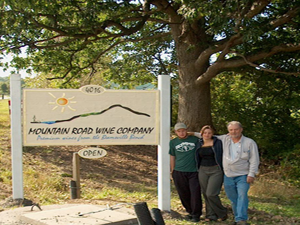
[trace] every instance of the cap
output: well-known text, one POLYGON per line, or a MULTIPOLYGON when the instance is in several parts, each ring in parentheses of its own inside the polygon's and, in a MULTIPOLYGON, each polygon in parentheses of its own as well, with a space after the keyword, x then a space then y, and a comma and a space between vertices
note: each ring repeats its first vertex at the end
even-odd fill
POLYGON ((183 123, 177 123, 174 128, 175 131, 179 129, 187 129, 187 126, 183 123))

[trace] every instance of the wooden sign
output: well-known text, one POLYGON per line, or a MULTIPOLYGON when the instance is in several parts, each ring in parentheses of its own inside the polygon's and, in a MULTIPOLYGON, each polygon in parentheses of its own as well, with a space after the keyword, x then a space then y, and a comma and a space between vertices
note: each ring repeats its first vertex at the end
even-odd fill
POLYGON ((24 89, 23 94, 23 99, 24 105, 23 110, 24 114, 23 133, 24 146, 57 145, 157 145, 159 142, 159 91, 155 90, 107 90, 102 87, 95 85, 89 85, 78 89, 24 89))

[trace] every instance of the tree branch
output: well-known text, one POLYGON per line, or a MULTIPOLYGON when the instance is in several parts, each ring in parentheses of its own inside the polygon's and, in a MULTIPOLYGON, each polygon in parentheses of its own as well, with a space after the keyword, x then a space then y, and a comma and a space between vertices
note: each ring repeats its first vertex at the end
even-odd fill
MULTIPOLYGON (((234 68, 240 67, 244 66, 249 65, 257 69, 263 70, 269 72, 273 72, 277 70, 275 70, 267 69, 259 65, 254 64, 255 61, 258 61, 272 56, 278 53, 283 52, 290 52, 299 51, 300 49, 300 44, 296 45, 293 45, 290 44, 286 45, 282 45, 273 47, 269 52, 261 52, 251 56, 244 56, 241 54, 234 52, 229 52, 234 54, 237 56, 243 58, 241 59, 233 59, 233 58, 225 60, 219 61, 217 61, 208 68, 202 75, 197 78, 196 83, 198 85, 208 82, 214 77, 218 75, 220 72, 234 68)), ((290 73, 286 72, 278 72, 276 73, 280 73, 290 75, 299 75, 299 73, 291 72, 290 73)))
POLYGON ((264 68, 264 67, 257 64, 255 64, 247 60, 245 56, 236 53, 236 55, 242 58, 243 58, 243 59, 247 65, 248 65, 255 68, 255 69, 259 69, 259 70, 271 73, 281 74, 290 75, 300 75, 300 73, 298 72, 282 72, 275 70, 264 68))
POLYGON ((277 19, 271 22, 270 23, 270 24, 273 28, 281 26, 283 24, 285 24, 293 19, 294 17, 299 15, 300 11, 300 7, 297 7, 289 11, 288 12, 277 19))
MULTIPOLYGON (((200 83, 210 81, 214 77, 221 71, 225 69, 226 70, 229 68, 234 68, 242 66, 249 65, 254 62, 271 56, 276 54, 280 52, 285 52, 298 51, 300 47, 299 45, 292 45, 276 46, 272 48, 269 52, 261 52, 252 56, 247 57, 243 56, 243 60, 234 60, 232 59, 226 60, 226 64, 221 62, 225 61, 225 56, 229 53, 231 48, 242 43, 243 44, 242 35, 238 33, 229 39, 220 41, 218 46, 217 42, 214 46, 207 49, 200 54, 195 64, 196 68, 202 68, 208 61, 212 55, 218 52, 221 52, 217 59, 215 63, 208 68, 206 72, 201 75, 197 80, 196 83, 200 83)), ((287 23, 300 13, 300 7, 296 7, 275 20, 269 23, 270 27, 273 29, 287 23)), ((251 9, 244 17, 251 18, 260 13, 270 2, 269 0, 261 0, 253 3, 251 9)), ((252 66, 261 70, 265 68, 253 64, 252 66)), ((238 56, 242 56, 241 54, 234 52, 238 56)), ((296 74, 294 73, 285 73, 288 74, 296 74)), ((269 70, 270 72, 274 70, 269 70)))
MULTIPOLYGON (((115 47, 123 43, 132 42, 137 42, 149 40, 154 39, 162 38, 167 36, 171 34, 169 33, 163 33, 160 35, 150 36, 146 38, 134 39, 123 39, 112 44, 107 48, 99 53, 98 55, 85 66, 81 68, 79 68, 78 73, 83 70, 93 66, 99 59, 100 57, 115 47)), ((70 63, 69 61, 70 66, 64 74, 64 75, 59 77, 55 77, 47 78, 49 80, 59 79, 63 79, 67 77, 67 75, 71 72, 74 67, 72 64, 72 59, 74 55, 82 50, 83 48, 82 49, 75 51, 70 58, 70 63)), ((72 79, 71 77, 70 79, 72 79)), ((95 70, 96 72, 96 69, 95 70)))
MULTIPOLYGON (((226 65, 224 65, 224 69, 233 68, 240 67, 238 66, 243 66, 247 64, 246 61, 249 62, 253 63, 253 62, 267 58, 272 56, 278 53, 283 52, 290 52, 299 51, 300 49, 300 44, 296 45, 289 44, 285 45, 281 45, 273 47, 269 52, 261 52, 254 55, 248 56, 242 56, 247 60, 242 59, 238 60, 239 59, 228 59, 226 65)), ((237 54, 240 58, 241 56, 241 54, 234 52, 231 53, 237 54)))
POLYGON ((255 1, 252 5, 252 6, 249 11, 245 16, 245 17, 250 19, 251 18, 252 18, 261 12, 271 1, 269 0, 257 0, 259 1, 255 1))
POLYGON ((219 42, 218 42, 213 46, 203 51, 199 56, 195 63, 196 68, 200 68, 204 66, 212 55, 218 52, 223 51, 219 57, 219 60, 224 59, 225 55, 229 52, 230 47, 235 46, 242 43, 242 35, 240 34, 236 34, 229 39, 227 40, 223 40, 219 42))

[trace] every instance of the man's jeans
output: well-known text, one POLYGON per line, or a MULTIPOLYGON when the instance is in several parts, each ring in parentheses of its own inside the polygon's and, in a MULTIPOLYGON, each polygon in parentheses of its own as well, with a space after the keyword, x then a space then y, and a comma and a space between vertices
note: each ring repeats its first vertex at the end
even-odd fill
POLYGON ((248 194, 247 194, 250 187, 249 183, 247 183, 247 175, 240 176, 236 177, 228 177, 224 174, 224 188, 227 196, 231 202, 232 208, 235 218, 236 222, 240 221, 244 221, 248 220, 248 211, 247 213, 249 201, 248 198, 248 194))

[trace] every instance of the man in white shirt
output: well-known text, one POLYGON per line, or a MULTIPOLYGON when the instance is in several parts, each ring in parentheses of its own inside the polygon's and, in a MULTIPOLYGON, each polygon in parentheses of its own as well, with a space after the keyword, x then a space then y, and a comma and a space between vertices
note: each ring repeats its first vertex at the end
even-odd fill
MULTIPOLYGON (((248 219, 248 206, 249 202, 248 197, 248 191, 250 187, 250 184, 254 182, 255 176, 258 172, 259 162, 259 156, 257 144, 251 139, 242 135, 243 128, 240 122, 236 121, 232 121, 228 123, 227 128, 229 133, 225 135, 216 136, 222 140, 223 146, 223 158, 224 180, 224 185, 225 191, 227 196, 231 202, 232 207, 235 219, 235 224, 240 225, 248 225, 247 221, 248 219)), ((189 132, 189 134, 194 134, 195 136, 199 136, 199 133, 194 132, 189 132)))

